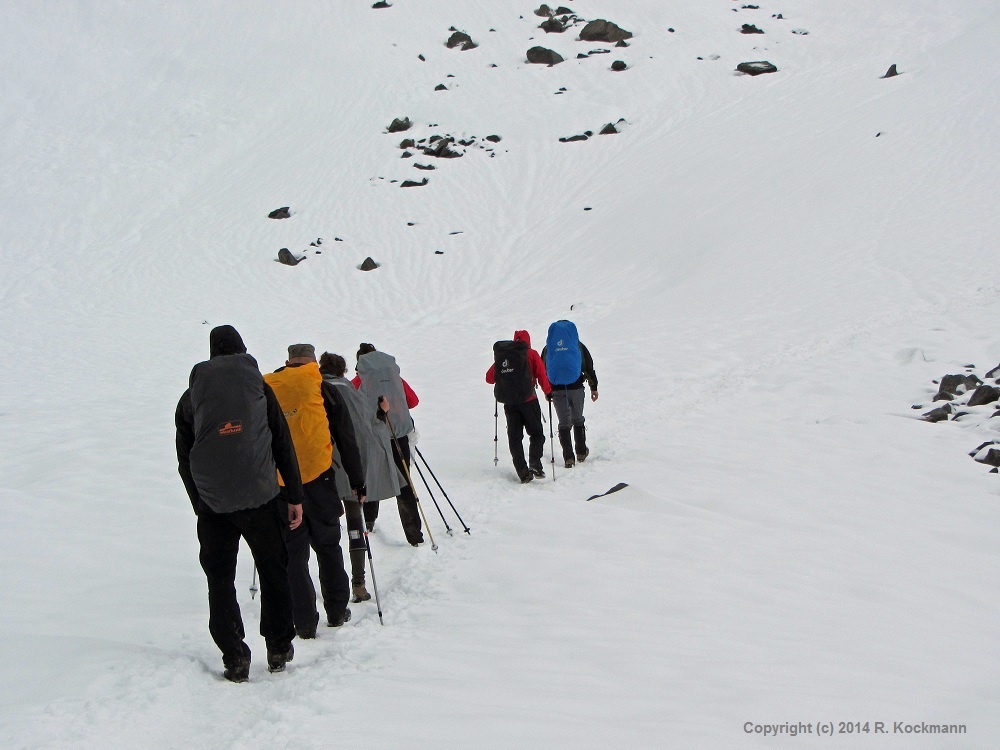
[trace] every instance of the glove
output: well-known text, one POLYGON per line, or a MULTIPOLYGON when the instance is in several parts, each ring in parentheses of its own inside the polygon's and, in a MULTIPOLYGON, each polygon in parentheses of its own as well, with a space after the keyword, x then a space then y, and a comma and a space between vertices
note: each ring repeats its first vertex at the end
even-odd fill
POLYGON ((359 500, 367 496, 367 492, 366 485, 363 484, 353 489, 353 491, 359 500))

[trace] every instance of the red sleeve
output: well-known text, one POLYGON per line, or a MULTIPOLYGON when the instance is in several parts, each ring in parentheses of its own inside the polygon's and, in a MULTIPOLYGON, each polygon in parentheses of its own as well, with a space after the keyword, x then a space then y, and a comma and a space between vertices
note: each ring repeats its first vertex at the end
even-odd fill
POLYGON ((489 370, 487 371, 485 379, 487 383, 492 385, 495 384, 495 364, 490 366, 489 370))
POLYGON ((551 392, 551 386, 548 379, 545 366, 539 355, 535 350, 531 349, 529 352, 529 359, 532 372, 539 385, 541 386, 544 394, 547 395, 551 392))
POLYGON ((414 409, 419 403, 419 399, 415 393, 405 380, 401 379, 408 409, 414 409))
POLYGON ((350 381, 355 388, 356 389, 360 390, 361 380, 359 375, 357 375, 350 381))

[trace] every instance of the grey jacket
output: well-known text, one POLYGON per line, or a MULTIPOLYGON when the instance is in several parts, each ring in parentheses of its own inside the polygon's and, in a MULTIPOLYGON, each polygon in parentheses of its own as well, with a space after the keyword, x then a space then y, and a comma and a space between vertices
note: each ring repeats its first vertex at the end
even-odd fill
MULTIPOLYGON (((370 406, 366 397, 356 389, 350 381, 342 377, 338 378, 326 375, 323 381, 335 387, 348 409, 363 464, 367 491, 366 502, 373 502, 398 496, 405 481, 393 461, 391 438, 387 425, 377 418, 375 409, 370 406)), ((345 499, 354 499, 344 471, 336 471, 338 493, 345 499)), ((339 467, 340 457, 339 452, 334 455, 334 464, 339 467)), ((390 399, 390 409, 395 406, 390 399)))

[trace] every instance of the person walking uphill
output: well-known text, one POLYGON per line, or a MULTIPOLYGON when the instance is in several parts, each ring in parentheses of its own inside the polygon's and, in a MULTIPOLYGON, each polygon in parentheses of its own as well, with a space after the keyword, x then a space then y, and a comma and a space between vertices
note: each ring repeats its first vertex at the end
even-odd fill
POLYGON ((590 453, 586 443, 585 419, 583 415, 584 400, 584 381, 590 387, 592 401, 598 400, 598 383, 592 356, 586 346, 580 341, 575 324, 567 320, 560 320, 551 324, 548 331, 547 343, 541 354, 552 388, 549 399, 555 407, 558 420, 558 431, 565 467, 572 468, 577 461, 584 462, 590 453))
MULTIPOLYGON (((351 582, 355 603, 372 599, 365 586, 365 564, 366 546, 364 538, 364 525, 373 528, 380 500, 399 496, 405 479, 394 463, 391 438, 385 419, 389 406, 386 398, 373 413, 365 397, 344 377, 347 366, 343 356, 327 352, 320 357, 319 366, 325 382, 337 387, 348 408, 363 463, 367 493, 363 503, 359 503, 351 491, 344 472, 337 472, 337 489, 344 503, 348 531, 351 568, 351 582)), ((334 455, 335 466, 340 459, 339 455, 334 455)))
POLYGON ((540 386, 547 397, 551 390, 544 366, 538 353, 530 347, 530 337, 527 331, 517 330, 512 341, 497 342, 494 346, 494 363, 486 373, 486 382, 494 385, 496 400, 504 404, 509 447, 515 470, 522 483, 527 483, 536 477, 544 478, 545 474, 541 463, 544 450, 545 439, 540 408, 535 390, 536 384, 540 386), (529 436, 529 457, 526 463, 523 446, 523 435, 526 430, 529 436))
POLYGON ((288 532, 286 540, 289 557, 288 576, 292 592, 295 629, 300 638, 315 638, 319 619, 315 589, 309 570, 310 546, 316 552, 321 590, 328 626, 337 627, 350 619, 350 587, 342 552, 340 518, 343 508, 337 488, 332 463, 334 441, 338 448, 350 486, 360 501, 366 494, 363 469, 348 411, 336 389, 323 381, 312 344, 289 345, 287 365, 263 377, 273 389, 287 420, 300 467, 304 493, 304 522, 299 528, 288 532))
POLYGON ((286 522, 279 516, 277 468, 286 481, 288 527, 293 530, 301 525, 303 492, 297 460, 285 418, 271 388, 266 385, 256 363, 235 328, 227 325, 214 328, 210 334, 210 359, 195 365, 175 411, 177 466, 197 518, 200 560, 208 582, 210 634, 222 653, 225 679, 235 682, 248 681, 251 656, 234 587, 240 536, 247 541, 260 575, 261 597, 260 633, 265 639, 269 671, 281 671, 293 656, 294 631, 291 594, 287 576, 287 555, 282 528, 286 522))
MULTIPOLYGON (((410 464, 409 436, 414 430, 414 423, 409 411, 417 406, 419 401, 415 393, 400 375, 400 370, 394 357, 378 350, 370 343, 362 343, 357 354, 357 375, 351 382, 365 398, 370 413, 379 408, 379 401, 382 396, 386 397, 392 405, 392 415, 386 419, 390 424, 394 445, 399 449, 393 451, 393 458, 400 473, 407 477, 410 464)), ((397 506, 406 539, 411 546, 417 546, 424 542, 418 502, 413 488, 406 481, 397 497, 397 506)))

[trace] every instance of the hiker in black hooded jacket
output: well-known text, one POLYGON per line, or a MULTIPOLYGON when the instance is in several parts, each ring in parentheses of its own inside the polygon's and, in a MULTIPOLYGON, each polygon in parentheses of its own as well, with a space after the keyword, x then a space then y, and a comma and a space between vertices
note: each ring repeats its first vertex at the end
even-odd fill
POLYGON ((292 657, 294 634, 291 594, 287 577, 287 553, 281 528, 287 523, 292 530, 301 524, 303 491, 296 457, 288 428, 278 402, 233 326, 220 326, 210 332, 210 359, 195 365, 175 413, 178 469, 198 520, 200 559, 208 584, 211 635, 222 653, 226 679, 239 683, 248 680, 251 656, 235 591, 235 575, 240 536, 245 539, 255 560, 261 587, 261 635, 265 638, 269 671, 280 671, 292 657), (277 497, 279 491, 276 469, 281 471, 290 498, 286 521, 279 516, 277 497))

